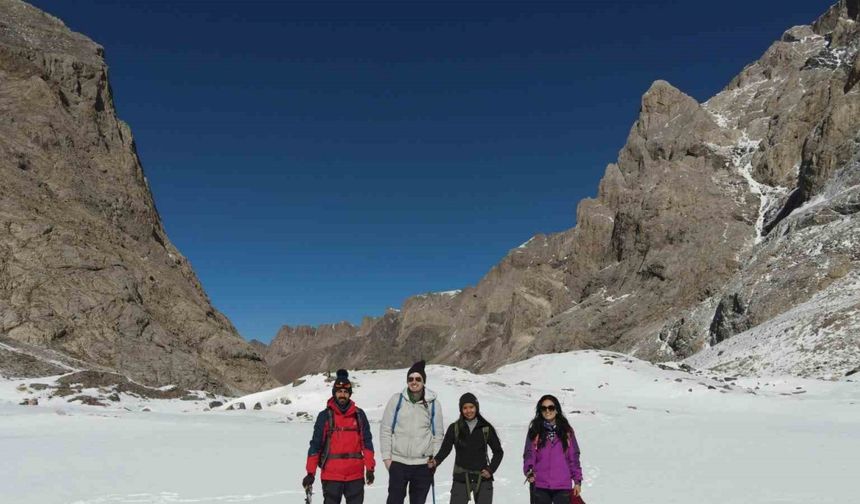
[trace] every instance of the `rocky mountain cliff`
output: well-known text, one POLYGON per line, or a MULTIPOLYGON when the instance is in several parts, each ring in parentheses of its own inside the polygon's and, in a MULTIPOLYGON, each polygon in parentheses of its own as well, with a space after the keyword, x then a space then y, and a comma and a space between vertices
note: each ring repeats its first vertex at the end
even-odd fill
POLYGON ((401 308, 336 335, 315 339, 312 329, 282 329, 266 354, 276 376, 284 382, 307 372, 332 368, 404 366, 419 357, 483 372, 537 354, 587 348, 613 349, 653 360, 679 360, 750 373, 783 372, 816 377, 838 376, 860 366, 860 146, 860 0, 841 0, 810 26, 792 27, 756 62, 746 67, 722 92, 701 104, 666 82, 656 81, 642 98, 640 113, 616 162, 607 167, 596 197, 579 203, 575 228, 557 234, 539 235, 511 252, 476 285, 455 294, 423 295, 407 299, 401 308))
POLYGON ((189 264, 166 236, 147 184, 129 127, 117 118, 102 47, 82 35, 73 33, 59 20, 17 0, 0 0, 0 339, 7 345, 21 344, 57 350, 87 365, 117 370, 146 385, 176 384, 182 387, 227 392, 249 392, 273 383, 260 354, 240 337, 227 318, 214 309, 189 264))

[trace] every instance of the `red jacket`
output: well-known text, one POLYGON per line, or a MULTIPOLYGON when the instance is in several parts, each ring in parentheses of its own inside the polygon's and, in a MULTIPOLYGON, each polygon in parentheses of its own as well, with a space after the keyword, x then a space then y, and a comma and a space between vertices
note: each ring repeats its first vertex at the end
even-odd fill
POLYGON ((365 413, 350 400, 346 413, 342 412, 332 397, 327 404, 327 408, 317 416, 307 458, 306 469, 309 474, 314 474, 322 459, 323 461, 321 480, 340 481, 350 481, 364 478, 364 470, 375 470, 375 463, 371 431, 365 413), (334 427, 332 431, 332 419, 334 427))

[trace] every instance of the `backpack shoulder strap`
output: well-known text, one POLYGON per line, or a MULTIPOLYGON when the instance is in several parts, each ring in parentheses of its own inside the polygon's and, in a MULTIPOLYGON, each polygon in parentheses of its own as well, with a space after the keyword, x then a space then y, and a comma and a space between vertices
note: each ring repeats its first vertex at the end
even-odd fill
POLYGON ((364 434, 364 422, 361 418, 366 418, 364 411, 361 409, 356 407, 356 421, 361 448, 362 453, 364 450, 365 445, 364 434))
POLYGON ((430 425, 433 436, 435 436, 436 432, 435 427, 435 401, 434 399, 431 403, 431 408, 430 425))
POLYGON ((327 418, 323 424, 322 437, 322 442, 325 443, 330 434, 330 433, 333 428, 332 416, 329 409, 327 408, 321 412, 320 415, 326 415, 327 418))
POLYGON ((334 416, 328 407, 324 413, 328 415, 328 419, 323 430, 323 446, 321 455, 318 461, 319 467, 324 467, 330 453, 331 440, 335 427, 335 423, 334 416))
POLYGON ((398 393, 398 401, 395 410, 392 422, 391 429, 392 433, 394 433, 395 427, 396 426, 399 413, 402 404, 403 398, 403 396, 401 392, 399 395, 398 393))
POLYGON ((488 441, 490 429, 489 425, 482 427, 483 436, 485 444, 484 450, 485 460, 485 464, 489 467, 490 463, 486 450, 489 445, 488 446, 488 441))
POLYGON ((362 409, 356 407, 356 420, 360 433, 363 427, 363 422, 362 418, 366 415, 362 409))

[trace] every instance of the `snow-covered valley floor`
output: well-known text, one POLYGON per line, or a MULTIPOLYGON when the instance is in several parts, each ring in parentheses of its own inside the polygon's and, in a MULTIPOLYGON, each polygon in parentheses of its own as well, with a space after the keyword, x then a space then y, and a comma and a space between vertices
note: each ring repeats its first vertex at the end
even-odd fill
MULTIPOLYGON (((495 484, 497 504, 529 502, 521 471, 521 455, 526 426, 542 393, 557 394, 576 431, 582 450, 585 478, 583 497, 590 504, 660 503, 843 504, 859 502, 855 485, 860 449, 860 384, 851 377, 836 382, 781 378, 735 378, 705 372, 665 369, 611 352, 586 351, 540 356, 482 376, 446 366, 428 366, 428 386, 440 395, 446 425, 456 418, 458 397, 467 390, 479 396, 482 414, 498 428, 506 453, 495 484)), ((22 385, 49 383, 52 379, 0 380, 0 502, 46 504, 188 503, 302 503, 301 481, 313 419, 331 393, 323 375, 314 375, 299 383, 233 400, 247 405, 248 409, 204 411, 209 401, 145 400, 126 395, 106 407, 77 405, 22 385), (21 399, 39 397, 39 406, 20 406, 21 399), (260 412, 249 409, 260 402, 260 412)), ((356 388, 353 398, 369 414, 376 438, 385 401, 405 383, 405 370, 351 372, 356 388)), ((453 458, 437 470, 436 502, 447 504, 453 458)), ((387 475, 379 460, 377 482, 367 489, 365 503, 385 503, 387 475)), ((323 502, 317 482, 314 503, 323 502)))

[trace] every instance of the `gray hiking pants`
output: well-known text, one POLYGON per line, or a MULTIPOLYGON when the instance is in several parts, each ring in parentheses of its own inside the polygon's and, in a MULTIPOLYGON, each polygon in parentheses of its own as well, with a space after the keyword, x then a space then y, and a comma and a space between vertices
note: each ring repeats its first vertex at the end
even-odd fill
MULTIPOLYGON (((493 499, 493 482, 488 480, 481 481, 479 492, 472 496, 472 500, 468 501, 466 482, 453 481, 451 492, 451 497, 450 504, 465 504, 469 502, 476 504, 491 504, 493 499)), ((475 485, 472 485, 473 493, 475 485)))

